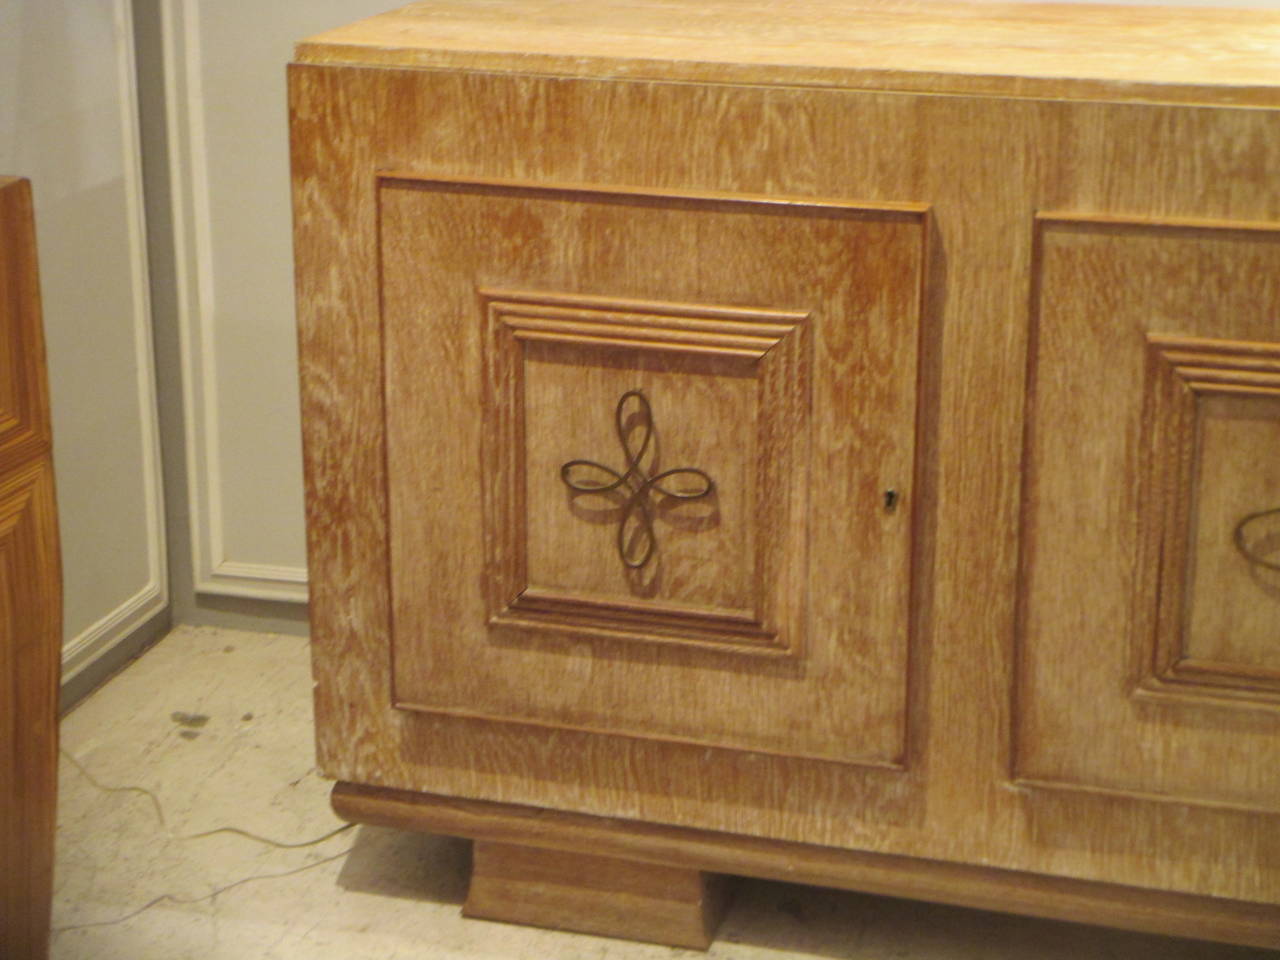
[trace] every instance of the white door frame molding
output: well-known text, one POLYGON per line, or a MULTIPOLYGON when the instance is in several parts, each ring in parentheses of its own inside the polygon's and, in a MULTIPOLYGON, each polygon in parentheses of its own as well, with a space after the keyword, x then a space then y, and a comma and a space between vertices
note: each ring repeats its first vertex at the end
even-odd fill
POLYGON ((116 76, 119 92, 124 180, 128 222, 127 243, 131 267, 132 331, 137 373, 137 398, 142 445, 140 473, 144 496, 147 554, 147 580, 136 593, 75 636, 64 640, 62 681, 65 685, 168 606, 169 598, 163 496, 147 253, 132 7, 132 0, 114 0, 112 5, 113 25, 116 42, 116 76))
POLYGON ((271 600, 300 602, 307 600, 306 568, 271 564, 227 556, 219 435, 224 427, 219 415, 214 263, 207 148, 202 88, 199 9, 195 0, 161 0, 169 158, 172 186, 178 313, 194 581, 196 592, 271 600))

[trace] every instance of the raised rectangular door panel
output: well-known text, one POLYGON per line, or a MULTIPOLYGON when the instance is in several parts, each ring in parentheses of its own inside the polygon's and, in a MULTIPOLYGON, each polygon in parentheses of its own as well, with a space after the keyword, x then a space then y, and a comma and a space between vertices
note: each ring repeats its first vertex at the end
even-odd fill
POLYGON ((918 338, 926 220, 920 208, 400 176, 379 181, 395 700, 401 708, 882 766, 900 766, 904 757, 918 338))
POLYGON ((1027 470, 1016 727, 1016 776, 1038 784, 1254 810, 1280 811, 1280 593, 1277 589, 1275 511, 1280 498, 1280 224, 1164 222, 1044 215, 1038 223, 1039 254, 1027 470))

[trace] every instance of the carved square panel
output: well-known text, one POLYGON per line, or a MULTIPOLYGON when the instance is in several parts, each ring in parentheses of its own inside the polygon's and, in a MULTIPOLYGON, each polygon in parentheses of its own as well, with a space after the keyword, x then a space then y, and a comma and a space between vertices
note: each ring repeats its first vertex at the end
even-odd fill
POLYGON ((1159 690, 1168 683, 1176 690, 1280 702, 1280 491, 1280 345, 1150 335, 1157 457, 1155 477, 1177 478, 1170 488, 1170 527, 1161 552, 1161 624, 1155 632, 1155 657, 1148 689, 1159 690))
POLYGON ((491 625, 611 639, 689 644, 768 655, 796 654, 803 634, 806 537, 793 509, 806 497, 810 364, 804 313, 484 290, 480 296, 487 319, 485 425, 491 625))
POLYGON ((918 351, 926 211, 819 200, 678 194, 642 189, 394 176, 379 179, 379 202, 393 660, 391 702, 404 711, 802 757, 896 769, 905 763, 909 684, 918 351))

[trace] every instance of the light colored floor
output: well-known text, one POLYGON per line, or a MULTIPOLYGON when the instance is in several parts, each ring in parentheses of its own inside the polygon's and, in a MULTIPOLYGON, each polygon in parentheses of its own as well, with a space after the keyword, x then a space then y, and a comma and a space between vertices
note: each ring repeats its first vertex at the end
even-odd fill
POLYGON ((1280 953, 1161 938, 775 883, 745 881, 709 954, 462 919, 458 911, 465 894, 469 847, 462 841, 361 826, 306 846, 289 846, 324 836, 341 827, 327 805, 328 783, 317 776, 313 763, 309 666, 305 639, 183 626, 75 709, 63 722, 53 948, 54 960, 263 960, 286 958, 361 960, 479 960, 644 960, 703 956, 741 960, 820 958, 933 960, 1278 960, 1280 953), (231 826, 265 839, 227 831, 231 826))

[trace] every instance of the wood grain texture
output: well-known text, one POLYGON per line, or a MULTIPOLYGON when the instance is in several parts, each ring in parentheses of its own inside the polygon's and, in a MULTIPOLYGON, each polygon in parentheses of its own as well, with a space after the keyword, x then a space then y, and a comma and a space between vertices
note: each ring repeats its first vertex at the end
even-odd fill
POLYGON ((0 311, 5 320, 4 335, 0 340, 0 472, 6 471, 44 453, 50 444, 50 422, 46 380, 44 372, 44 350, 30 186, 26 180, 0 176, 0 230, 4 243, 4 256, 0 260, 0 311))
POLYGON ((1278 105, 1274 74, 1280 42, 1280 15, 1273 11, 1133 7, 1094 5, 846 0, 806 0, 781 9, 766 0, 719 0, 694 4, 670 0, 610 0, 586 6, 573 0, 429 0, 319 35, 297 45, 299 62, 436 68, 714 83, 824 85, 863 89, 1006 96, 1278 105))
POLYGON ((0 178, 0 577, 0 785, 0 952, 0 956, 17 960, 38 960, 47 956, 52 893, 57 774, 57 717, 61 638, 61 595, 57 524, 49 442, 49 414, 30 185, 25 179, 0 178))
MULTIPOLYGON (((786 530, 787 492, 803 486, 809 411, 803 403, 812 374, 804 314, 559 295, 482 291, 489 318, 482 478, 488 488, 485 537, 491 552, 490 624, 602 639, 619 638, 777 656, 798 654, 804 633, 803 607, 786 592, 787 583, 803 582, 804 536, 755 536, 757 530, 786 530), (617 557, 619 543, 634 544, 638 536, 623 493, 580 494, 566 488, 561 466, 588 453, 624 474, 628 457, 619 438, 614 401, 643 381, 665 402, 665 424, 633 424, 627 439, 647 477, 670 468, 682 451, 715 471, 711 498, 695 506, 658 494, 651 496, 653 563, 630 569, 617 557), (757 466, 763 460, 778 464, 781 483, 757 484, 757 466), (732 441, 731 457, 706 448, 707 428, 732 441)), ((589 482, 609 481, 598 469, 577 469, 589 482)), ((631 403, 624 424, 638 414, 631 403)))
POLYGON ((592 934, 649 941, 676 947, 708 949, 727 904, 726 879, 696 870, 595 855, 481 840, 474 844, 471 881, 463 915, 592 934))
POLYGON ((1266 567, 1257 561, 1275 562, 1277 542, 1274 517, 1256 522, 1242 531, 1255 559, 1241 555, 1232 536, 1245 517, 1280 507, 1280 457, 1268 454, 1280 449, 1280 394, 1212 396, 1201 403, 1196 455, 1197 493, 1192 522, 1195 539, 1190 546, 1195 566, 1188 574, 1190 598, 1183 659, 1219 663, 1230 677, 1231 665, 1280 694, 1280 572, 1266 567))
POLYGON ((922 211, 649 194, 401 178, 380 187, 390 535, 396 702, 412 709, 881 766, 901 766, 904 745, 916 362, 925 219, 922 211), (654 526, 659 545, 652 565, 631 575, 616 555, 616 511, 567 494, 560 465, 581 458, 621 464, 614 409, 620 396, 642 388, 654 408, 659 466, 647 456, 645 469, 694 465, 716 480, 716 495, 705 505, 657 505, 654 526), (789 312, 793 319, 757 357, 652 344, 669 317, 724 313, 725 304, 741 327, 753 310, 775 327, 789 312), (515 287, 578 306, 578 332, 571 341, 526 338, 529 311, 488 291, 515 287), (647 336, 586 343, 592 305, 610 296, 614 314, 639 300, 631 319, 647 336), (743 651, 766 648, 804 654, 803 662, 743 662, 743 651), (758 635, 728 632, 723 618, 745 616, 758 635), (650 611, 648 636, 617 621, 650 611), (440 342, 460 351, 457 363, 439 363, 440 342), (885 511, 883 490, 899 489, 902 506, 885 511), (592 599, 599 606, 587 623, 579 606, 592 599))
MULTIPOLYGON (((1215 686, 1203 666, 1189 676, 1176 670, 1180 659, 1229 660, 1230 638, 1215 631, 1206 650, 1196 611, 1204 606, 1254 612, 1274 639, 1280 608, 1253 579, 1241 557, 1199 555, 1198 541, 1208 537, 1230 551, 1234 521, 1213 515, 1215 499, 1228 498, 1237 517, 1268 490, 1243 487, 1277 462, 1277 447, 1255 446, 1253 434, 1235 429, 1220 451, 1203 445, 1224 397, 1273 397, 1265 390, 1280 331, 1280 232, 1139 222, 1102 224, 1048 215, 1041 219, 1036 351, 1030 366, 1035 392, 1026 493, 1026 566, 1017 770, 1027 780, 1275 812, 1280 810, 1280 703, 1241 711, 1226 699, 1216 711, 1203 702, 1215 686), (1200 696, 1179 702, 1174 686, 1159 704, 1132 697, 1135 688, 1190 684, 1200 696), (1196 522, 1216 521, 1217 529, 1193 532, 1196 522)), ((1233 679, 1236 689, 1267 691, 1246 649, 1233 679)), ((1232 674, 1224 662, 1217 685, 1232 686, 1232 674)))
MULTIPOLYGON (((1232 690, 1237 698, 1280 704, 1280 652, 1275 641, 1280 620, 1280 580, 1266 564, 1274 548, 1274 508, 1280 501, 1280 380, 1280 343, 1245 343, 1184 338, 1149 338, 1164 365, 1165 376, 1177 377, 1182 401, 1170 426, 1176 433, 1163 443, 1174 460, 1180 455, 1186 464, 1171 522, 1177 525, 1166 535, 1162 597, 1171 607, 1169 627, 1157 633, 1156 672, 1161 679, 1183 684, 1206 685, 1232 690), (1246 556, 1237 543, 1237 535, 1245 538, 1254 555, 1246 556), (1236 529, 1251 516, 1258 517, 1244 530, 1236 529)), ((1161 469, 1178 470, 1176 461, 1161 469)))
POLYGON ((944 903, 967 907, 1260 947, 1280 947, 1280 909, 1275 905, 1233 903, 1202 897, 1146 891, 984 867, 737 836, 707 831, 552 812, 525 806, 453 798, 338 783, 331 796, 336 813, 348 821, 476 839, 477 843, 520 844, 549 851, 583 852, 635 862, 816 885, 944 903))
MULTIPOLYGON (((1018 536, 1020 518, 1050 501, 1022 495, 1028 350, 1045 350, 1054 324, 1035 323, 1036 211, 1066 211, 1086 225, 1060 231, 1108 236, 1108 221, 1155 223, 1162 231, 1120 226, 1111 267, 1107 255, 1089 260, 1107 282, 1085 283, 1063 266, 1060 287, 1103 329, 1095 350, 1051 379, 1032 374, 1037 424, 1046 389, 1130 393, 1138 373, 1095 383, 1099 358, 1145 356, 1142 329, 1108 340, 1113 300, 1128 302, 1126 289, 1153 293, 1170 317, 1213 310, 1252 318, 1222 339, 1275 342, 1257 306, 1272 301, 1268 224, 1280 221, 1280 114, 1274 109, 1203 108, 1121 101, 1207 97, 1228 104, 1239 91, 1214 88, 1211 66, 1186 67, 1186 87, 1164 85, 1158 64, 1116 84, 998 81, 1001 98, 952 95, 987 82, 968 75, 937 83, 939 96, 888 94, 867 89, 926 90, 926 75, 869 71, 846 83, 860 89, 817 88, 824 37, 814 35, 789 51, 790 65, 741 75, 703 57, 661 75, 705 84, 628 79, 628 62, 586 56, 570 64, 546 36, 528 41, 547 55, 490 53, 455 57, 442 41, 438 69, 383 69, 399 62, 430 63, 394 30, 362 48, 374 70, 345 65, 355 45, 314 43, 291 70, 301 347, 312 563, 318 595, 313 609, 321 768, 336 779, 717 832, 734 849, 791 841, 829 856, 913 858, 1026 872, 1039 893, 1020 901, 1011 882, 988 887, 987 906, 1052 914, 1079 881, 1112 884, 1087 895, 1083 920, 1132 912, 1163 924, 1175 910, 1148 906, 1175 893, 1193 895, 1206 935, 1229 937, 1256 905, 1280 903, 1280 830, 1274 813, 1234 808, 1223 793, 1254 801, 1270 775, 1250 759, 1225 784, 1207 784, 1198 750, 1177 748, 1178 734, 1154 766, 1167 778, 1068 791, 1009 784, 1100 745, 1114 757, 1109 731, 1058 747, 1038 725, 1041 712, 1062 728, 1075 722, 1076 667, 1105 687, 1104 705, 1153 669, 1152 635, 1140 654, 1129 630, 1080 631, 1084 649, 1026 641, 1016 597, 1027 580, 1096 591, 1109 610, 1151 592, 1095 571, 1093 556, 1052 573, 1037 545, 1018 536), (919 290, 865 302, 878 316, 908 316, 920 301, 918 347, 912 371, 882 362, 896 342, 888 327, 868 331, 865 344, 836 351, 811 408, 815 437, 843 423, 854 435, 812 459, 810 476, 859 476, 838 492, 846 504, 892 488, 910 512, 909 534, 886 563, 911 574, 880 601, 909 617, 906 639, 858 638, 861 614, 840 573, 809 583, 810 635, 852 655, 832 678, 872 691, 904 689, 901 700, 869 700, 842 717, 825 698, 810 699, 805 712, 781 711, 764 697, 750 701, 790 723, 847 724, 851 744, 871 729, 903 731, 900 770, 394 708, 389 679, 404 666, 393 657, 385 389, 402 350, 387 349, 387 306, 404 317, 439 315, 433 297, 382 304, 379 177, 566 184, 635 193, 630 211, 661 195, 792 197, 881 208, 928 208, 919 290), (862 411, 912 422, 913 460, 892 462, 902 440, 862 411), (1024 681, 1048 662, 1066 685, 1038 704, 1044 684, 1024 681), (1212 790, 1174 803, 1181 778, 1212 790), (1037 752, 1037 771, 1021 768, 1017 750, 1037 752)), ((431 454, 474 465, 480 455, 474 287, 521 288, 520 277, 480 277, 458 299, 463 334, 404 344, 455 388, 433 387, 431 454)), ((437 617, 483 618, 478 518, 441 510, 435 583, 421 593, 437 617)), ((1107 550, 1112 530, 1136 544, 1131 510, 1093 473, 1093 427, 1115 423, 1104 395, 1101 413, 1067 405, 1060 413, 1085 459, 1069 461, 1072 482, 1093 483, 1088 500, 1053 501, 1056 510, 1107 510, 1107 524, 1072 529, 1090 549, 1107 550)), ((716 296, 643 286, 647 262, 637 253, 633 288, 586 292, 643 299, 810 309, 760 294, 796 261, 774 243, 762 265, 725 276, 716 296)), ((879 514, 885 529, 846 527, 848 514, 819 508, 811 485, 810 572, 882 562, 874 547, 902 518, 879 514)), ((522 240, 502 248, 492 262, 557 263, 541 242, 532 204, 491 207, 491 223, 522 240)), ((404 206, 401 236, 438 233, 439 267, 483 236, 474 219, 440 225, 404 206)), ((1213 741, 1225 694, 1194 716, 1188 736, 1213 741)), ((572 293, 579 274, 566 268, 534 288, 572 293)), ((424 487, 417 502, 456 502, 448 484, 424 487)), ((1265 750, 1264 719, 1231 719, 1265 750)), ((959 894, 924 881, 900 894, 945 898, 959 894)), ((759 855, 760 876, 787 862, 781 847, 759 855)), ((609 401, 590 446, 610 444, 609 401)), ((400 262, 426 275, 430 258, 414 260, 407 246, 400 262)), ((583 644, 575 667, 606 658, 583 644)), ((521 697, 527 692, 483 690, 484 697, 521 697)), ((447 647, 455 634, 441 629, 432 645, 447 647)), ((1193 336, 1195 325, 1153 328, 1193 336)), ((831 244, 823 263, 850 252, 831 244)))

